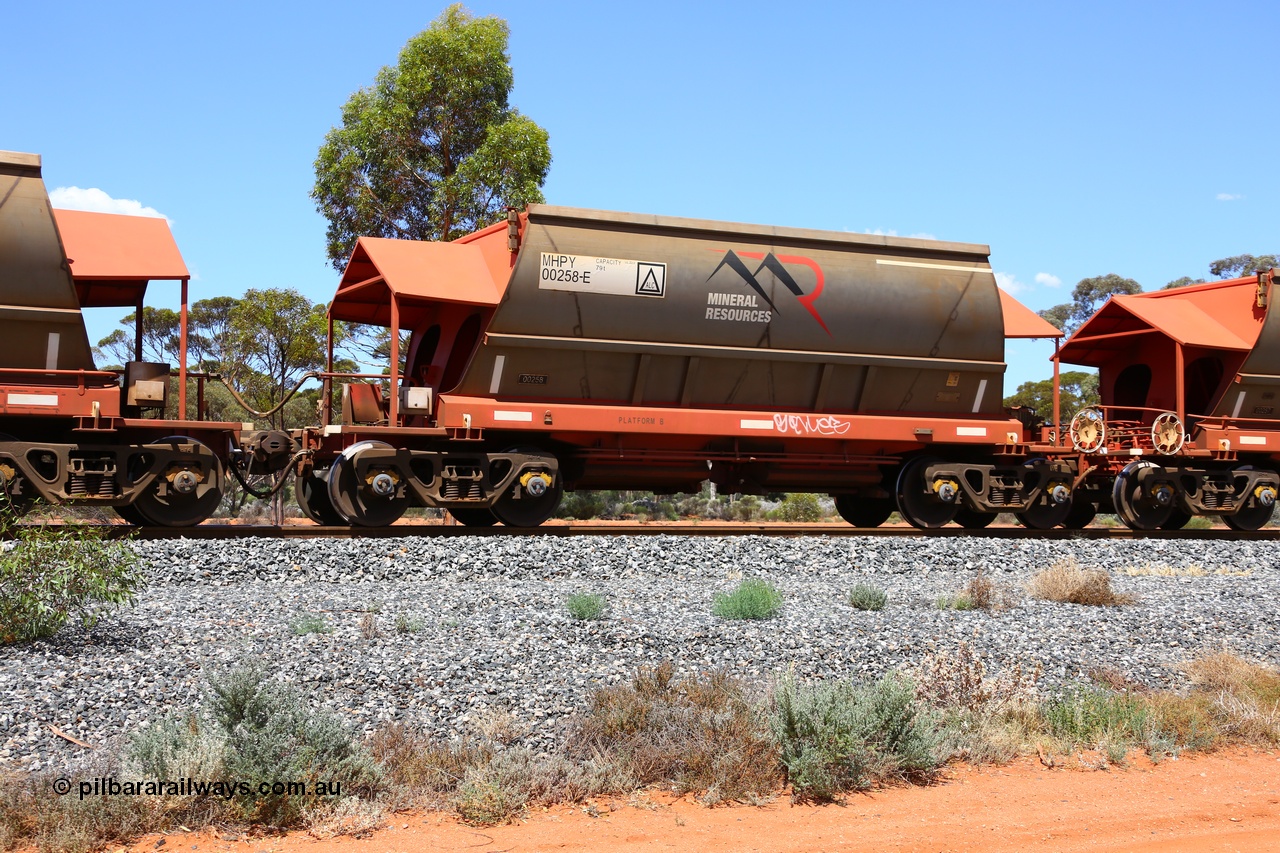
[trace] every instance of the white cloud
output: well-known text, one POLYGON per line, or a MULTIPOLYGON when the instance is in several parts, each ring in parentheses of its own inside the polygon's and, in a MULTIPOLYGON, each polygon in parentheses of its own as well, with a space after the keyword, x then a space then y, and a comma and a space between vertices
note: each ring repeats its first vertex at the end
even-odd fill
POLYGON ((159 218, 164 219, 172 224, 168 217, 151 207, 144 206, 140 201, 129 199, 115 199, 99 188, 84 188, 74 187, 57 187, 50 192, 50 200, 53 206, 58 208, 159 218))
POLYGON ((1044 272, 1040 272, 1035 275, 1034 279, 1036 283, 1046 287, 1055 288, 1061 286, 1061 279, 1054 275, 1044 272))
POLYGON ((1016 277, 1012 274, 1000 272, 996 272, 995 276, 998 287, 1010 294, 1016 294, 1026 290, 1026 285, 1016 279, 1016 277))
POLYGON ((1218 193, 1216 196, 1216 200, 1221 201, 1231 201, 1240 200, 1243 198, 1243 194, 1229 193, 1218 193))
MULTIPOLYGON (((862 233, 875 236, 879 236, 896 237, 900 236, 896 230, 875 228, 877 229, 865 229, 862 233)), ((905 235, 906 237, 914 239, 931 240, 935 240, 939 239, 935 235, 925 232, 918 232, 905 235)))

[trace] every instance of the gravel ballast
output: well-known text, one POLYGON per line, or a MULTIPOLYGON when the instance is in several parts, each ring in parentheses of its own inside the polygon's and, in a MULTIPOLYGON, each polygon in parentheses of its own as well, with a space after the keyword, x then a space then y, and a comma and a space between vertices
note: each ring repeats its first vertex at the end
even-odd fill
POLYGON ((968 641, 993 673, 1012 663, 1042 663, 1045 689, 1053 690, 1105 667, 1151 687, 1180 686, 1180 666, 1198 652, 1223 648, 1276 664, 1280 659, 1280 543, 1170 540, 1066 541, 978 539, 607 537, 496 537, 306 540, 145 541, 130 544, 145 562, 147 582, 134 607, 121 610, 92 631, 69 627, 50 640, 0 648, 0 768, 56 770, 85 752, 52 733, 50 726, 93 745, 107 744, 165 713, 195 708, 210 674, 241 662, 261 661, 318 705, 336 711, 360 732, 394 720, 418 725, 443 738, 463 735, 484 713, 505 712, 530 731, 527 742, 548 749, 562 736, 562 719, 583 708, 592 689, 628 678, 638 667, 670 660, 679 674, 723 670, 761 685, 789 666, 802 678, 852 677, 866 680, 968 641), (1111 573, 1116 590, 1137 596, 1135 605, 1102 608, 1044 602, 1025 595, 1007 612, 939 610, 937 598, 958 592, 979 573, 1018 591, 1034 573, 1068 557, 1111 573), (781 615, 765 622, 725 621, 711 615, 712 598, 750 577, 766 578, 785 595, 781 615), (602 621, 574 621, 563 603, 573 593, 602 593, 610 605, 602 621), (884 610, 864 613, 847 604, 848 591, 859 582, 880 586, 889 596, 884 610), (300 616, 323 618, 330 632, 297 634, 300 616))

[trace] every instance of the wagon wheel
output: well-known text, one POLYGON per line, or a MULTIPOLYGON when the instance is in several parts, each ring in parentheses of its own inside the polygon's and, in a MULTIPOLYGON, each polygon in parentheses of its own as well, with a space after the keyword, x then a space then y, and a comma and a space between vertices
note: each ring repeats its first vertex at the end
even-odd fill
POLYGON ((1069 427, 1069 436, 1075 450, 1084 453, 1092 453, 1097 451, 1104 445, 1106 437, 1106 429, 1104 416, 1099 409, 1092 407, 1086 407, 1078 412, 1073 418, 1069 427))
POLYGON ((1157 464, 1147 461, 1135 461, 1126 466, 1116 477, 1113 487, 1112 496, 1117 516, 1127 527, 1137 530, 1155 530, 1166 522, 1175 510, 1171 501, 1167 506, 1157 502, 1145 493, 1138 481, 1140 471, 1149 468, 1158 468, 1157 464))
MULTIPOLYGON (((126 510, 132 510, 146 522, 152 525, 168 527, 183 527, 196 525, 207 519, 217 510, 222 498, 222 473, 219 460, 213 456, 194 456, 190 459, 173 462, 152 481, 126 510)), ((201 443, 188 437, 170 436, 147 446, 186 444, 194 445, 197 453, 206 447, 201 443)), ((116 508, 123 518, 129 517, 116 508)))
MULTIPOLYGON (((1248 531, 1258 530, 1270 520, 1275 508, 1275 500, 1273 495, 1270 504, 1266 505, 1260 499, 1262 495, 1255 494, 1250 496, 1251 504, 1248 499, 1245 505, 1234 515, 1223 516, 1223 521, 1231 528, 1235 530, 1248 531)), ((1254 470, 1253 466, 1245 465, 1236 467, 1235 472, 1250 471, 1254 470)), ((1266 487, 1259 486, 1255 491, 1266 487)))
POLYGON ((927 529, 940 528, 954 519, 960 507, 958 502, 946 502, 939 499, 931 483, 925 483, 925 473, 928 467, 940 463, 938 459, 931 457, 920 457, 904 465, 899 475, 896 488, 898 509, 903 519, 918 528, 927 529))
POLYGON ((360 456, 370 451, 390 449, 390 445, 379 441, 362 441, 348 447, 335 460, 326 478, 328 497, 334 510, 346 523, 366 527, 390 526, 403 515, 409 504, 409 497, 399 486, 399 474, 392 469, 371 469, 365 482, 359 481, 356 464, 360 456))
POLYGON ((329 497, 326 477, 328 472, 313 468, 305 475, 295 475, 295 499, 303 514, 317 524, 324 526, 346 526, 347 522, 338 514, 329 497))
POLYGON ((497 524, 498 520, 489 508, 451 508, 448 512, 461 524, 468 527, 491 527, 497 524))
POLYGON ((1190 521, 1193 515, 1175 507, 1167 520, 1159 526, 1161 529, 1172 530, 1179 530, 1184 528, 1190 521))
POLYGON ((884 523, 895 509, 893 501, 886 498, 870 498, 853 495, 835 495, 834 502, 836 510, 845 521, 858 528, 875 528, 884 523))
POLYGON ((997 518, 998 514, 980 512, 962 507, 957 512, 954 520, 957 524, 966 529, 982 529, 987 527, 997 518))
POLYGON ((1176 414, 1171 412, 1166 412, 1159 415, 1153 423, 1151 431, 1153 446, 1157 452, 1163 455, 1173 455, 1178 453, 1183 447, 1186 437, 1184 426, 1176 414))
MULTIPOLYGON (((559 505, 563 494, 563 484, 561 476, 535 470, 527 471, 511 483, 490 510, 494 517, 508 527, 537 527, 552 517, 559 505), (528 484, 520 482, 529 476, 528 484)), ((543 456, 553 463, 554 458, 543 451, 533 448, 514 448, 505 452, 543 456)))
POLYGON ((1097 505, 1087 500, 1077 499, 1073 497, 1070 510, 1062 525, 1066 528, 1072 530, 1082 529, 1088 526, 1096 516, 1098 511, 1097 505))
MULTIPOLYGON (((1035 502, 1016 515, 1020 522, 1029 529, 1048 530, 1064 523, 1070 514, 1073 501, 1069 491, 1064 501, 1060 503, 1055 501, 1051 492, 1056 489, 1069 489, 1069 485, 1061 480, 1051 478, 1047 486, 1038 496, 1035 502)), ((1032 468, 1036 462, 1042 462, 1043 458, 1026 461, 1023 468, 1032 468)))

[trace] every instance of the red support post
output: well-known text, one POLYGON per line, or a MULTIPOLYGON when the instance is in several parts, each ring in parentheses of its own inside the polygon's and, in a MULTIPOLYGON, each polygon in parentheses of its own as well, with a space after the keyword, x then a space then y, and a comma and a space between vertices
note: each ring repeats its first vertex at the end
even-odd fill
POLYGON ((393 427, 399 426, 399 348, 400 314, 397 296, 393 290, 391 294, 391 329, 390 352, 390 394, 389 425, 393 427))
POLYGON ((332 420, 332 379, 330 375, 333 371, 334 322, 331 313, 328 317, 326 348, 326 375, 323 380, 322 385, 323 391, 322 426, 328 426, 332 420))
POLYGON ((1175 365, 1176 413, 1179 419, 1185 427, 1187 423, 1187 414, 1185 408, 1185 386, 1184 353, 1182 344, 1175 341, 1175 365))
POLYGON ((179 419, 186 419, 187 375, 188 319, 188 292, 189 278, 183 277, 181 282, 180 332, 179 353, 179 401, 178 405, 179 419))
POLYGON ((1055 352, 1053 358, 1054 371, 1053 382, 1053 419, 1055 431, 1055 445, 1061 445, 1063 439, 1060 411, 1060 362, 1059 358, 1061 338, 1055 338, 1055 352))

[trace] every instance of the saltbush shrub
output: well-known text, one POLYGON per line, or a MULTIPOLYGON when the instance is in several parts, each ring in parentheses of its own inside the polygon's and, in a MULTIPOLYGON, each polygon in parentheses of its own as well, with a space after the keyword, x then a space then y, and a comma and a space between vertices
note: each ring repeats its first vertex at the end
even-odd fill
POLYGON ((854 586, 849 594, 849 602, 855 609, 867 611, 877 611, 882 610, 887 602, 887 594, 882 590, 872 585, 860 583, 854 586))
POLYGON ((797 800, 831 801, 846 792, 863 789, 892 779, 928 780, 940 764, 935 752, 939 738, 931 715, 915 700, 915 688, 909 680, 892 674, 869 686, 841 680, 799 686, 789 673, 776 685, 770 723, 781 748, 781 758, 797 800))

